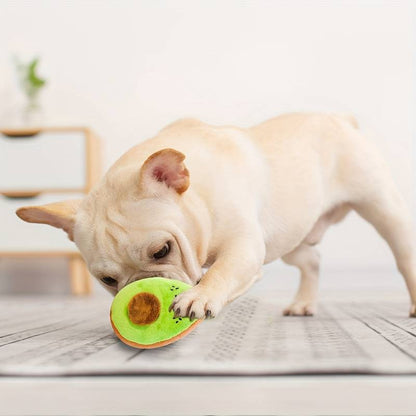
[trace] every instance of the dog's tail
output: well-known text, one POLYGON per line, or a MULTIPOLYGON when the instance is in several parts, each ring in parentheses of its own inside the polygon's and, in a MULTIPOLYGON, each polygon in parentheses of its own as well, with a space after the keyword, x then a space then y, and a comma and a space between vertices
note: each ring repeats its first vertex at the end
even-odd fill
POLYGON ((355 128, 358 129, 359 127, 358 121, 357 120, 352 114, 348 113, 337 113, 336 115, 346 121, 355 128))

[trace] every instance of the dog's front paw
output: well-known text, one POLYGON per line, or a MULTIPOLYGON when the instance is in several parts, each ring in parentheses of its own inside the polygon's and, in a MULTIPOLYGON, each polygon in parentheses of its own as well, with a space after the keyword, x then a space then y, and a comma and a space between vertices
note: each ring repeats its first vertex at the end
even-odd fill
POLYGON ((213 296, 207 292, 207 289, 196 286, 184 292, 183 292, 177 296, 168 309, 174 311, 175 316, 182 317, 188 317, 192 320, 194 319, 211 318, 215 317, 220 311, 224 305, 219 296, 213 296))
POLYGON ((413 318, 416 318, 416 304, 412 304, 410 309, 409 316, 413 318))
POLYGON ((295 301, 290 305, 286 308, 284 309, 283 314, 283 315, 288 316, 312 316, 316 313, 317 309, 317 307, 315 302, 302 301, 295 301))

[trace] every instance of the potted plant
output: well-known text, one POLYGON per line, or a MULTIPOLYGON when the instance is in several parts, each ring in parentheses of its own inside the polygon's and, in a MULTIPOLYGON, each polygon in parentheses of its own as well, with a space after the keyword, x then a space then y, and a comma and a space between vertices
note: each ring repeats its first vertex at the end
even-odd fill
POLYGON ((36 57, 27 63, 23 63, 16 57, 14 57, 14 61, 19 85, 25 97, 25 102, 21 111, 21 118, 23 126, 32 126, 40 122, 41 107, 39 101, 39 96, 47 81, 38 75, 38 70, 39 58, 36 57))

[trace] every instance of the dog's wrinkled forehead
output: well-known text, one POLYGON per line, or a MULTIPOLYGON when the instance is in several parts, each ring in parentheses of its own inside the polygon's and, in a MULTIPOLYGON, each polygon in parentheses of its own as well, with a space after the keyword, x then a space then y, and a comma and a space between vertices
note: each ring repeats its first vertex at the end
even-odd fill
POLYGON ((176 221, 179 213, 176 205, 170 199, 153 198, 149 198, 137 200, 133 199, 115 199, 110 200, 92 196, 87 198, 81 206, 77 214, 77 224, 86 225, 90 228, 110 227, 114 226, 127 231, 131 229, 142 229, 158 227, 165 221, 176 221))
POLYGON ((171 227, 180 223, 180 213, 177 206, 169 200, 151 198, 139 200, 115 201, 106 204, 102 199, 89 200, 81 206, 77 215, 74 235, 76 243, 89 262, 98 255, 102 257, 114 256, 118 257, 131 254, 131 251, 140 251, 144 245, 152 244, 152 239, 159 239, 168 234, 171 227))

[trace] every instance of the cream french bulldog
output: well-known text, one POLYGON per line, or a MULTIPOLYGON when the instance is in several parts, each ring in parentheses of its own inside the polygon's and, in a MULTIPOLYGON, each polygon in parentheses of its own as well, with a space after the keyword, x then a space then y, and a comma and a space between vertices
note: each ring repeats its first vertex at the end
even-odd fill
POLYGON ((411 300, 410 316, 416 316, 416 257, 411 218, 403 199, 394 185, 385 163, 374 148, 360 133, 354 119, 350 116, 327 114, 289 114, 280 116, 248 129, 225 126, 212 126, 193 119, 180 120, 166 127, 155 137, 132 148, 115 163, 95 189, 83 200, 20 208, 16 214, 25 221, 48 224, 63 229, 79 248, 91 272, 113 295, 132 281, 152 276, 162 276, 190 283, 193 287, 179 295, 171 306, 176 315, 194 318, 215 317, 225 305, 245 292, 262 275, 262 265, 281 258, 284 262, 299 267, 301 275, 300 285, 294 300, 284 311, 284 315, 313 315, 316 311, 319 265, 319 254, 315 247, 329 226, 342 220, 353 209, 374 226, 391 247, 399 269, 405 279, 411 300))

